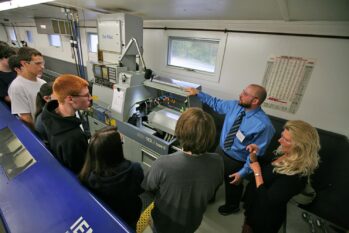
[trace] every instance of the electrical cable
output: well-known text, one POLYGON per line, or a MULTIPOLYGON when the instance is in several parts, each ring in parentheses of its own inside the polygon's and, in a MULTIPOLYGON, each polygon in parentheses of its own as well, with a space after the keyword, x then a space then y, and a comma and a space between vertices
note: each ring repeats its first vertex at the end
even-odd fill
POLYGON ((64 13, 65 11, 66 18, 69 23, 70 31, 70 42, 72 55, 74 59, 76 71, 78 75, 79 74, 79 70, 77 58, 75 53, 74 44, 73 26, 73 24, 72 19, 68 16, 70 16, 70 9, 64 8, 64 13))
POLYGON ((73 39, 72 42, 72 46, 74 50, 75 55, 77 59, 76 65, 77 67, 79 77, 81 72, 80 69, 80 60, 79 53, 77 49, 77 45, 76 30, 75 18, 73 13, 71 13, 70 16, 71 16, 72 28, 72 35, 73 39))
POLYGON ((73 14, 74 22, 73 20, 74 30, 74 34, 75 38, 74 42, 76 43, 75 46, 76 51, 78 59, 79 71, 79 76, 83 78, 85 78, 84 66, 83 61, 83 57, 81 45, 81 39, 79 31, 79 23, 77 14, 76 13, 78 12, 73 12, 76 14, 73 14))
POLYGON ((81 71, 80 69, 81 74, 79 75, 85 79, 86 79, 84 67, 84 63, 82 50, 81 43, 81 39, 79 27, 79 22, 78 19, 76 23, 77 29, 77 42, 78 40, 77 46, 79 50, 80 59, 81 59, 80 63, 81 71))

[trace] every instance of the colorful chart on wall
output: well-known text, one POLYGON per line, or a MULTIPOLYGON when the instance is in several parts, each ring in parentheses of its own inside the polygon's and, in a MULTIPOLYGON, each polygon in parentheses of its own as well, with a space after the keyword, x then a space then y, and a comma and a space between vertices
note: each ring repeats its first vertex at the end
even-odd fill
POLYGON ((262 84, 266 89, 268 93, 268 96, 263 105, 265 107, 291 113, 295 113, 297 110, 300 104, 310 78, 315 63, 313 59, 307 59, 302 57, 284 56, 274 56, 268 60, 266 69, 262 84))

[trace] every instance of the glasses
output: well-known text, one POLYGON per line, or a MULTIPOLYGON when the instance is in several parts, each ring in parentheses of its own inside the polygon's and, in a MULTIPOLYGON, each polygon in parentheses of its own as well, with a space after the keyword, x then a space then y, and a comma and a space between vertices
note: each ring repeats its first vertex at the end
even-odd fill
POLYGON ((244 89, 242 92, 242 94, 245 96, 249 96, 255 98, 259 98, 255 96, 247 93, 244 89))
POLYGON ((45 61, 30 61, 26 63, 31 64, 43 66, 45 65, 45 61))
POLYGON ((91 94, 89 93, 82 95, 70 95, 73 97, 85 97, 90 98, 91 96, 91 94))

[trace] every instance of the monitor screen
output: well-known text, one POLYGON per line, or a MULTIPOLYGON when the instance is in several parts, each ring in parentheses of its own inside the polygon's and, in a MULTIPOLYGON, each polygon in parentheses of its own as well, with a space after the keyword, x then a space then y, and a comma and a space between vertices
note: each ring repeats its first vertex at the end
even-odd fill
POLYGON ((98 78, 102 78, 102 69, 100 65, 96 64, 94 64, 93 67, 93 72, 95 77, 98 78))
POLYGON ((4 128, 0 130, 0 138, 5 140, 0 140, 0 166, 8 178, 11 179, 15 177, 23 172, 29 167, 36 163, 36 161, 34 158, 17 137, 9 128, 4 128))
POLYGON ((108 68, 104 66, 100 68, 102 68, 102 77, 105 79, 109 79, 108 74, 108 68))

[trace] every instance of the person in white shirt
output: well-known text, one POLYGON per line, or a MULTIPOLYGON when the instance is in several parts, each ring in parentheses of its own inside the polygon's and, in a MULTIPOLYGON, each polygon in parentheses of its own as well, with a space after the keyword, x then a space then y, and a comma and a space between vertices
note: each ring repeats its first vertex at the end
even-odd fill
POLYGON ((11 110, 12 114, 17 114, 20 118, 23 121, 32 129, 34 129, 34 117, 36 110, 35 104, 36 100, 37 93, 38 93, 42 84, 46 83, 45 81, 39 78, 43 72, 45 63, 43 57, 41 53, 35 49, 27 47, 22 47, 19 51, 17 57, 20 67, 20 69, 14 69, 17 71, 17 75, 16 79, 12 82, 9 88, 8 93, 11 100, 11 110))

